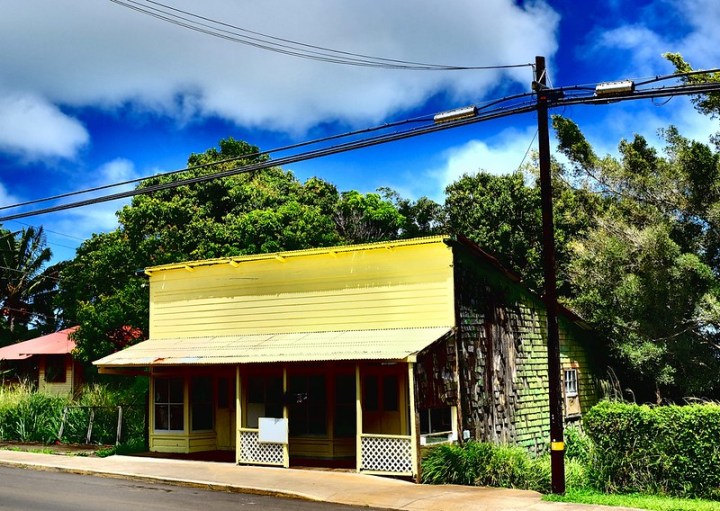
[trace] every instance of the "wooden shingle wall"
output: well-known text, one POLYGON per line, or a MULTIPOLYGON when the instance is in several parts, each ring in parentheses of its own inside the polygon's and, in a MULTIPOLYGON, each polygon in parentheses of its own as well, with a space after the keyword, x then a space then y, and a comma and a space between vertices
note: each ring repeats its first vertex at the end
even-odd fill
MULTIPOLYGON (((520 445, 536 452, 546 451, 549 440, 549 420, 547 350, 544 305, 521 286, 500 275, 490 266, 459 253, 455 260, 455 290, 457 314, 457 343, 462 429, 470 431, 471 437, 479 440, 520 445)), ((587 410, 597 399, 595 381, 596 369, 590 365, 588 339, 583 339, 581 329, 562 319, 560 323, 561 361, 563 368, 578 368, 580 396, 583 410, 587 410)))

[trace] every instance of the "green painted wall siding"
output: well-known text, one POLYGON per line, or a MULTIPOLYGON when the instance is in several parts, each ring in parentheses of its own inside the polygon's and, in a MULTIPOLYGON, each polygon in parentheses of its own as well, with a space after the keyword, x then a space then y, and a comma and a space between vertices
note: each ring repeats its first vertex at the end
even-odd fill
MULTIPOLYGON (((546 330, 544 304, 520 286, 505 278, 498 278, 496 270, 475 259, 464 257, 460 250, 455 259, 455 277, 458 324, 458 349, 462 428, 470 430, 473 437, 481 440, 522 445, 535 452, 545 451, 549 442, 549 416, 546 330)), ((586 410, 597 401, 595 378, 597 373, 591 359, 591 336, 573 323, 560 319, 561 363, 563 368, 577 368, 579 392, 582 410, 586 410)))

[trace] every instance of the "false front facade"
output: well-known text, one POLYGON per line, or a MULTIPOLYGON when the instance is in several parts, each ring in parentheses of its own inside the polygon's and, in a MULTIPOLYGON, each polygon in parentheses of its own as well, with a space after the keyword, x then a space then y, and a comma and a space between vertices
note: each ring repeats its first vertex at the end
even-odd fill
MULTIPOLYGON (((151 376, 150 449, 158 452, 234 451, 237 463, 287 466, 304 464, 351 467, 363 472, 417 477, 422 445, 473 438, 514 443, 536 450, 543 449, 548 437, 547 362, 543 305, 488 255, 466 239, 430 238, 200 261, 149 268, 150 298, 150 339, 96 362, 102 372, 145 371, 151 376)), ((560 319, 567 418, 574 418, 595 399, 590 331, 568 314, 560 319)))

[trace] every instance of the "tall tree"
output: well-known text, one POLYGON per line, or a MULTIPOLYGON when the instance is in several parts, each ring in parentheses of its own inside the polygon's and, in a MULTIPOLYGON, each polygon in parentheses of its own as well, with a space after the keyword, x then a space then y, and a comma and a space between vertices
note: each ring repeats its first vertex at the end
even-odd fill
MULTIPOLYGON (((518 272, 529 287, 539 291, 543 287, 542 254, 542 227, 540 211, 540 193, 537 177, 519 172, 508 175, 495 175, 484 171, 472 175, 466 174, 447 187, 445 204, 446 226, 449 231, 466 235, 497 257, 503 265, 518 272)), ((557 166, 554 173, 554 208, 558 269, 558 290, 561 295, 569 295, 567 269, 570 258, 570 244, 582 235, 592 226, 597 211, 603 207, 603 199, 581 190, 574 190, 562 180, 557 166)))
POLYGON ((48 265, 53 254, 46 244, 43 228, 28 227, 18 232, 12 233, 5 231, 0 239, 0 311, 5 321, 11 340, 21 339, 31 322, 35 329, 44 333, 53 330, 57 324, 52 302, 57 289, 59 266, 48 265))
MULTIPOLYGON (((67 318, 81 325, 75 335, 79 353, 85 361, 93 360, 143 338, 147 333, 148 297, 141 269, 149 266, 199 259, 298 249, 395 238, 402 235, 406 220, 390 197, 374 193, 363 194, 355 191, 340 193, 334 185, 315 177, 301 183, 291 172, 274 167, 260 171, 240 174, 136 196, 131 203, 118 212, 120 227, 111 233, 96 235, 84 242, 62 275, 60 304, 67 318)), ((220 142, 219 147, 189 157, 188 170, 178 174, 157 176, 140 184, 145 187, 206 175, 267 159, 256 147, 241 141, 227 139, 220 142)), ((409 210, 415 203, 407 202, 409 210)))
POLYGON ((586 317, 600 327, 610 341, 614 356, 627 380, 648 399, 652 393, 675 399, 690 395, 720 396, 716 375, 720 365, 720 333, 718 219, 720 208, 720 157, 709 146, 681 137, 675 128, 664 130, 666 145, 663 155, 651 147, 644 138, 637 135, 630 141, 621 141, 619 145, 620 158, 598 158, 575 123, 557 116, 553 121, 560 143, 560 148, 568 158, 577 177, 584 179, 584 186, 610 200, 610 205, 587 236, 573 244, 573 259, 568 270, 573 289, 572 304, 586 317))

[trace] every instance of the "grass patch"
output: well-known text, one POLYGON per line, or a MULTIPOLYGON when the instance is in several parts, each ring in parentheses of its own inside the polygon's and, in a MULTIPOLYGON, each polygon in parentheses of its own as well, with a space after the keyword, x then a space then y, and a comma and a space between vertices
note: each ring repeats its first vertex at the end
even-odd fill
POLYGON ((591 490, 568 489, 565 495, 544 495, 542 500, 554 502, 562 502, 626 507, 651 510, 652 511, 717 511, 719 505, 718 501, 652 495, 632 494, 606 494, 591 490))

